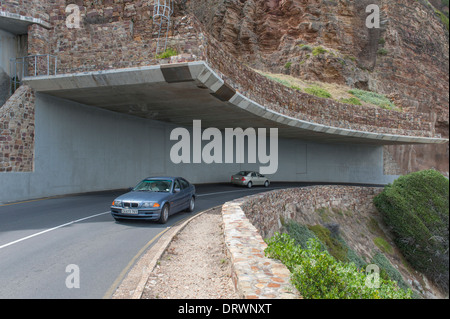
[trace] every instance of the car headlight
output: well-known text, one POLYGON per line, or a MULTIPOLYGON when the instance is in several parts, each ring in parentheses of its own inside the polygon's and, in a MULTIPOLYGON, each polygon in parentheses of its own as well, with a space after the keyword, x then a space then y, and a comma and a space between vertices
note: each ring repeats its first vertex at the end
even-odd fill
POLYGON ((142 205, 143 208, 159 208, 160 206, 160 204, 156 202, 144 202, 142 205))
POLYGON ((117 207, 122 207, 122 201, 115 200, 114 202, 113 200, 112 206, 117 207))

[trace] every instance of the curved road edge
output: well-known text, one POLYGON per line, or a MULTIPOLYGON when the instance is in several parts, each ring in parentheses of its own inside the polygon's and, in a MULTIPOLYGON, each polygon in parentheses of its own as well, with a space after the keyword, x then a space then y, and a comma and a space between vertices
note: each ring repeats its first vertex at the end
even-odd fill
POLYGON ((146 284, 150 275, 160 259, 175 236, 179 233, 193 220, 215 208, 223 206, 218 204, 218 206, 199 212, 178 222, 174 225, 161 232, 158 236, 154 237, 142 250, 147 250, 143 254, 141 250, 135 257, 116 280, 104 296, 103 299, 141 299, 146 284), (135 262, 139 257, 139 260, 136 264, 135 262))

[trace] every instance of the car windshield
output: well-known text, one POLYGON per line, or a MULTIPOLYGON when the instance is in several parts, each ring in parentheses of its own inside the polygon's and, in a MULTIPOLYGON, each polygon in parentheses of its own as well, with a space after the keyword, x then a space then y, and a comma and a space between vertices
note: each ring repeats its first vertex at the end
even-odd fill
POLYGON ((246 176, 251 172, 247 171, 240 171, 240 172, 235 175, 239 175, 242 176, 246 176))
POLYGON ((133 189, 133 191, 139 191, 158 192, 170 192, 172 185, 172 180, 144 180, 133 189))

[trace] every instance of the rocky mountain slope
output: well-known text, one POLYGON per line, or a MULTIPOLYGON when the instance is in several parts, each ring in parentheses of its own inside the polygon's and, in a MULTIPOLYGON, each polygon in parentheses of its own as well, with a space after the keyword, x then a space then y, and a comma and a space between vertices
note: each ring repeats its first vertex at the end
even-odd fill
MULTIPOLYGON (((186 9, 193 13, 213 37, 221 42, 227 50, 242 62, 255 69, 275 73, 283 73, 306 80, 333 83, 386 94, 400 109, 428 114, 435 124, 434 131, 445 137, 449 136, 448 108, 449 104, 449 31, 437 10, 444 10, 446 6, 436 0, 433 5, 439 5, 438 9, 426 0, 415 1, 407 0, 360 0, 356 1, 344 0, 189 0, 183 2, 186 9), (381 10, 379 30, 366 28, 366 7, 370 4, 377 4, 381 10)), ((448 160, 449 151, 448 144, 439 146, 395 146, 387 148, 403 173, 434 167, 448 176, 449 167, 448 160)))

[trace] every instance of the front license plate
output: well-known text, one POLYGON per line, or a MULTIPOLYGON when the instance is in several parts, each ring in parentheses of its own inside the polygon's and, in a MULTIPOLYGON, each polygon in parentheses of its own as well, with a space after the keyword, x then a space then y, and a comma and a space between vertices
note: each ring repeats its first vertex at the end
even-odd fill
POLYGON ((138 214, 138 210, 136 209, 123 209, 122 212, 124 214, 136 215, 138 214))

